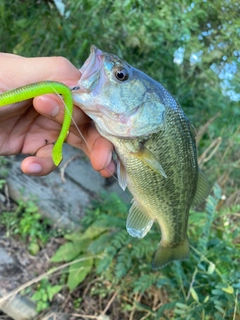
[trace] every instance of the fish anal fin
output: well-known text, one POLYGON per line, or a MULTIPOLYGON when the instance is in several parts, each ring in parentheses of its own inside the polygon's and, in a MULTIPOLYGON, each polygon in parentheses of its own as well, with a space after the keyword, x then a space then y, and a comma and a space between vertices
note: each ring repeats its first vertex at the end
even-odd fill
POLYGON ((210 191, 210 186, 207 178, 203 172, 199 169, 198 172, 198 179, 196 192, 193 200, 192 205, 197 205, 203 201, 208 195, 210 191))
POLYGON ((155 253, 152 262, 152 268, 155 270, 160 269, 167 265, 169 262, 177 260, 184 260, 188 258, 189 256, 189 252, 190 252, 188 240, 186 239, 177 245, 173 247, 170 245, 165 244, 161 241, 159 244, 158 248, 155 253))
POLYGON ((145 212, 135 200, 133 200, 133 203, 130 209, 127 221, 126 227, 128 232, 131 236, 139 238, 143 238, 148 232, 151 228, 154 221, 154 219, 153 218, 149 216, 149 214, 145 212))
POLYGON ((163 177, 167 178, 167 176, 163 168, 159 162, 156 158, 154 154, 143 145, 141 143, 140 147, 141 145, 140 151, 136 153, 133 154, 138 157, 148 166, 153 170, 158 173, 162 175, 163 177))
POLYGON ((125 191, 126 188, 128 184, 127 175, 126 171, 120 159, 118 159, 117 164, 117 170, 118 182, 121 188, 125 191))

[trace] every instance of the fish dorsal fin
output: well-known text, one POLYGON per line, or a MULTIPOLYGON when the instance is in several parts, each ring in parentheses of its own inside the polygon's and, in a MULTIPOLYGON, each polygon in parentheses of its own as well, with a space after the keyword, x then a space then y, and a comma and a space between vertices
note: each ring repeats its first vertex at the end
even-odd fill
POLYGON ((118 159, 117 162, 117 170, 118 182, 121 188, 125 191, 126 188, 128 184, 127 175, 126 171, 120 159, 118 159))
POLYGON ((167 178, 167 176, 163 168, 159 162, 156 158, 154 154, 143 145, 141 143, 141 147, 139 152, 133 154, 140 158, 143 162, 153 170, 156 172, 160 173, 163 177, 167 178))
POLYGON ((193 201, 192 205, 197 205, 203 201, 208 195, 210 191, 210 186, 208 180, 203 172, 199 169, 198 172, 198 179, 196 192, 193 201))
POLYGON ((131 236, 139 238, 143 238, 148 232, 151 228, 154 221, 154 219, 147 214, 144 209, 142 209, 138 203, 134 200, 133 199, 133 203, 130 209, 127 221, 126 227, 128 232, 131 236))

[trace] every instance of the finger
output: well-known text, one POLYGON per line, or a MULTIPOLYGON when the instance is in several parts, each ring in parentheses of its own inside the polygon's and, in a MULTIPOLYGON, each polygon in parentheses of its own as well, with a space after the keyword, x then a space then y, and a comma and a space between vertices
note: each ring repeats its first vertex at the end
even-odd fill
MULTIPOLYGON (((60 124, 62 124, 66 110, 66 107, 62 98, 57 95, 49 94, 41 96, 35 98, 33 102, 33 104, 37 112, 45 116, 54 120, 60 124)), ((77 125, 80 126, 90 121, 88 116, 79 108, 78 107, 74 107, 73 109, 73 113, 72 117, 77 125)), ((74 126, 74 124, 71 125, 74 126)))
POLYGON ((29 175, 38 176, 43 176, 48 174, 53 171, 56 167, 53 162, 52 157, 52 151, 53 145, 47 145, 39 150, 36 155, 37 156, 32 156, 28 157, 22 161, 21 168, 24 173, 29 175))
POLYGON ((114 173, 115 169, 115 165, 113 161, 112 160, 112 154, 113 146, 111 142, 100 136, 98 136, 98 137, 94 142, 92 146, 92 148, 90 152, 90 160, 92 165, 95 170, 100 171, 102 175, 106 176, 110 176, 114 173))
POLYGON ((112 159, 112 155, 113 147, 112 143, 100 135, 95 127, 93 122, 85 125, 81 127, 81 138, 78 131, 76 136, 72 133, 69 134, 67 141, 70 144, 78 148, 82 149, 89 158, 93 167, 96 171, 100 171, 103 176, 109 177, 114 173, 115 169, 115 165, 112 159))
POLYGON ((92 136, 88 136, 86 142, 88 139, 87 145, 84 141, 74 134, 70 132, 66 141, 71 145, 84 151, 84 152, 90 159, 92 165, 95 170, 100 172, 103 177, 109 177, 113 175, 115 171, 116 167, 115 163, 112 159, 112 155, 113 145, 107 140, 100 135, 94 127, 90 132, 92 132, 92 136), (93 142, 91 142, 91 137, 93 142))
MULTIPOLYGON (((87 125, 88 127, 91 120, 82 110, 77 107, 74 107, 73 112, 71 125, 69 129, 69 133, 65 141, 72 146, 82 150, 89 156, 89 149, 92 149, 88 145, 87 141, 85 139, 84 126, 87 125)), ((54 121, 59 124, 59 134, 61 128, 66 110, 65 106, 61 98, 56 95, 45 95, 40 97, 35 98, 33 102, 35 108, 37 112, 54 121)))
MULTIPOLYGON (((101 174, 105 177, 109 177, 114 173, 115 169, 115 165, 112 160, 112 155, 113 145, 107 140, 100 135, 91 121, 91 119, 79 108, 75 107, 74 109, 73 116, 74 122, 71 127, 70 131, 71 131, 67 138, 67 142, 71 145, 84 151, 87 156, 89 157, 93 167, 96 171, 100 171, 101 174)), ((38 97, 34 99, 34 105, 36 110, 40 113, 48 117, 53 119, 61 125, 63 120, 64 114, 64 107, 63 103, 60 98, 56 95, 43 95, 45 96, 38 97)))
POLYGON ((112 176, 115 172, 116 168, 116 166, 113 160, 112 159, 110 163, 107 167, 100 171, 100 173, 103 177, 107 178, 112 176))
MULTIPOLYGON (((71 126, 69 130, 70 132, 67 138, 66 142, 75 147, 82 150, 89 156, 89 152, 92 148, 92 144, 97 137, 100 136, 95 129, 95 136, 91 135, 92 136, 90 145, 87 140, 89 132, 89 126, 92 121, 79 107, 74 107, 71 126)), ((35 98, 33 102, 35 108, 37 112, 45 116, 62 125, 63 119, 64 117, 65 107, 61 99, 56 95, 46 95, 40 96, 35 98)), ((59 131, 60 133, 60 126, 59 131)))
POLYGON ((52 80, 64 82, 67 85, 76 85, 81 75, 78 69, 73 66, 66 58, 62 57, 48 57, 26 58, 20 56, 9 54, 0 54, 0 61, 5 61, 1 65, 0 76, 3 76, 5 80, 5 86, 4 91, 17 87, 31 83, 41 81, 48 80, 52 80), (7 73, 8 77, 4 77, 7 73))

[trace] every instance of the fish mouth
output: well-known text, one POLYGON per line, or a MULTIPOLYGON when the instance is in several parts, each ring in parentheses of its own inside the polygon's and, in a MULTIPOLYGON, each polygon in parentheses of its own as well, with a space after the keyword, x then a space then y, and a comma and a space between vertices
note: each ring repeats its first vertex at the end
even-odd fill
POLYGON ((106 78, 104 70, 104 64, 106 60, 112 61, 107 53, 103 52, 94 45, 92 45, 90 49, 90 54, 80 70, 81 76, 80 80, 78 82, 78 86, 72 91, 74 103, 78 106, 91 118, 96 122, 100 121, 105 124, 101 126, 104 127, 106 132, 111 134, 111 130, 107 127, 114 124, 119 123, 122 131, 117 135, 123 137, 128 136, 131 126, 134 122, 135 117, 139 110, 140 106, 126 112, 112 112, 108 109, 101 105, 96 102, 93 106, 89 101, 95 97, 99 93, 106 78))
POLYGON ((86 92, 87 91, 88 92, 93 89, 94 85, 98 82, 100 75, 101 66, 103 65, 103 52, 94 45, 92 45, 90 49, 90 55, 80 69, 81 77, 79 83, 80 91, 86 92))

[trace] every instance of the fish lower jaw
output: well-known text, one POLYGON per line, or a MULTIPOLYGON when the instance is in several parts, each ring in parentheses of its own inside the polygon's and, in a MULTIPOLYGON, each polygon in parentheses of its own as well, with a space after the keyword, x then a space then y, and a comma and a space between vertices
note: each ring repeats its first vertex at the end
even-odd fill
POLYGON ((113 136, 120 139, 131 139, 136 137, 132 136, 131 135, 131 127, 129 123, 123 123, 118 120, 118 115, 115 115, 109 114, 101 110, 99 107, 97 111, 89 110, 91 109, 82 108, 83 111, 94 121, 99 133, 108 139, 111 140, 109 136, 113 136))

